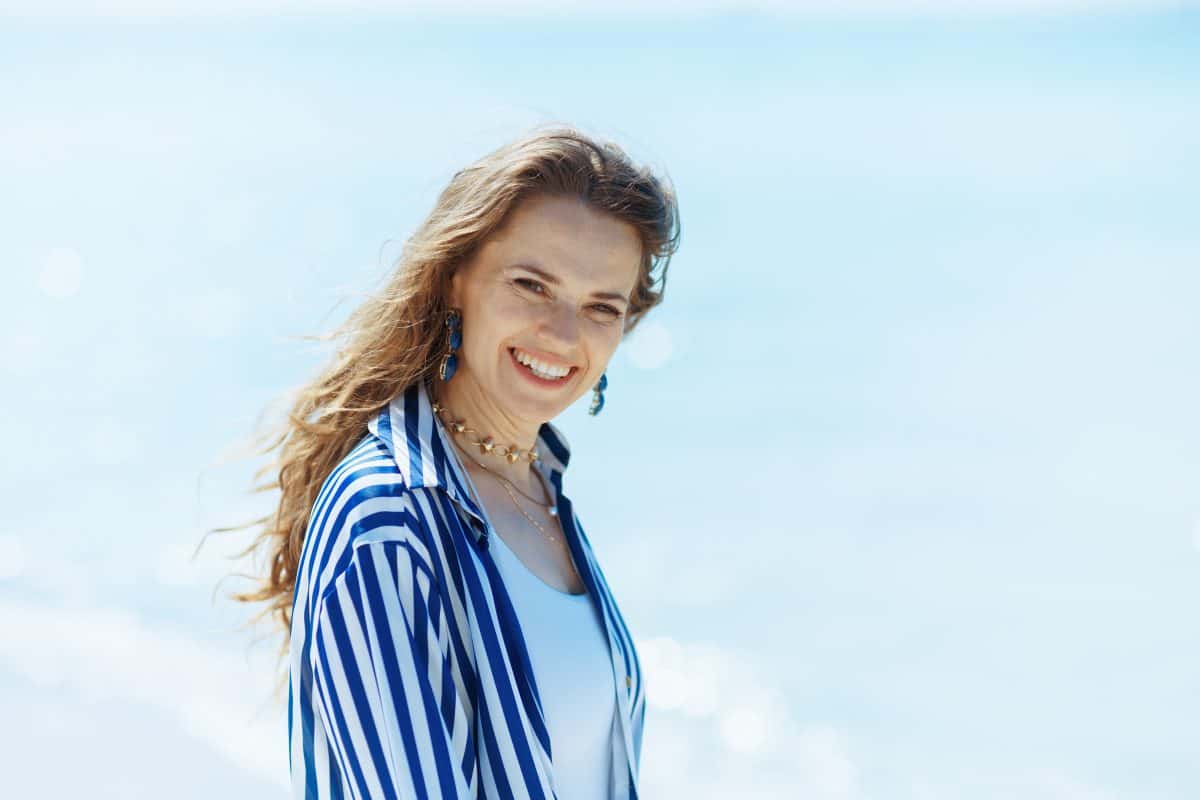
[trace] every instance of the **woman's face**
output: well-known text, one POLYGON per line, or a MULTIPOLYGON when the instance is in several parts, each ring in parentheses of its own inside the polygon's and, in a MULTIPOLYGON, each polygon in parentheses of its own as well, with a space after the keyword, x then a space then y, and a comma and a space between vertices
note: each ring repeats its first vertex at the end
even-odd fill
POLYGON ((620 340, 632 292, 637 280, 642 251, 640 239, 633 226, 572 199, 535 194, 518 205, 507 220, 451 278, 450 305, 462 311, 462 341, 455 380, 465 373, 501 412, 536 426, 553 418, 597 384, 620 340), (532 369, 521 362, 532 359, 538 362, 532 369))

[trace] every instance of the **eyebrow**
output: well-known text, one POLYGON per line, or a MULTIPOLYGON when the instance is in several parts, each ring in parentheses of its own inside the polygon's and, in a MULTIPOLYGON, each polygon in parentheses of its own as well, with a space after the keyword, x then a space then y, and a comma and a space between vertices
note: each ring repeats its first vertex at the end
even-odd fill
MULTIPOLYGON (((524 262, 513 265, 513 267, 525 270, 538 276, 544 280, 547 284, 555 286, 560 285, 561 282, 556 276, 536 265, 524 262)), ((626 296, 616 292, 594 292, 592 296, 598 299, 608 299, 621 301, 628 305, 630 301, 626 296)))

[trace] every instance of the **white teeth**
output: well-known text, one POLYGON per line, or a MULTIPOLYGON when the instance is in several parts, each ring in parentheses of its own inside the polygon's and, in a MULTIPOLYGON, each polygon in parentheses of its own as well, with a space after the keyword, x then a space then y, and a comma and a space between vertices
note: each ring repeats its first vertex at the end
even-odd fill
POLYGON ((529 355, 514 347, 513 352, 518 361, 530 367, 532 371, 540 377, 547 379, 558 379, 564 377, 570 372, 570 368, 554 367, 543 363, 529 355))

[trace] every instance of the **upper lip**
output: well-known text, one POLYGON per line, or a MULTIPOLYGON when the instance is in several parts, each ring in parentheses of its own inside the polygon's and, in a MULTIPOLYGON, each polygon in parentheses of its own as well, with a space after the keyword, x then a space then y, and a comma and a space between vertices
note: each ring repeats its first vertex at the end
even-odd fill
POLYGON ((542 351, 522 346, 512 346, 512 349, 518 350, 531 356, 538 361, 548 366, 568 369, 573 367, 574 365, 568 362, 563 361, 557 357, 546 353, 542 351))

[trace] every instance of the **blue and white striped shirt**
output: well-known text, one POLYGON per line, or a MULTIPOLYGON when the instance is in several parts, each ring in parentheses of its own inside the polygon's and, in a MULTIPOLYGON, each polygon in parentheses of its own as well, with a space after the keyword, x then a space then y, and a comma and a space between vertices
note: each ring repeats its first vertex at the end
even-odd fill
MULTIPOLYGON (((486 518, 469 494, 466 474, 421 381, 396 396, 367 426, 368 432, 328 476, 313 506, 297 571, 290 643, 289 704, 289 755, 294 797, 307 800, 407 798, 555 798, 552 746, 522 629, 490 550, 486 518)), ((565 539, 609 643, 616 698, 609 797, 635 799, 646 703, 643 676, 632 638, 561 482, 570 450, 561 432, 547 421, 538 431, 539 460, 555 489, 565 539)))

